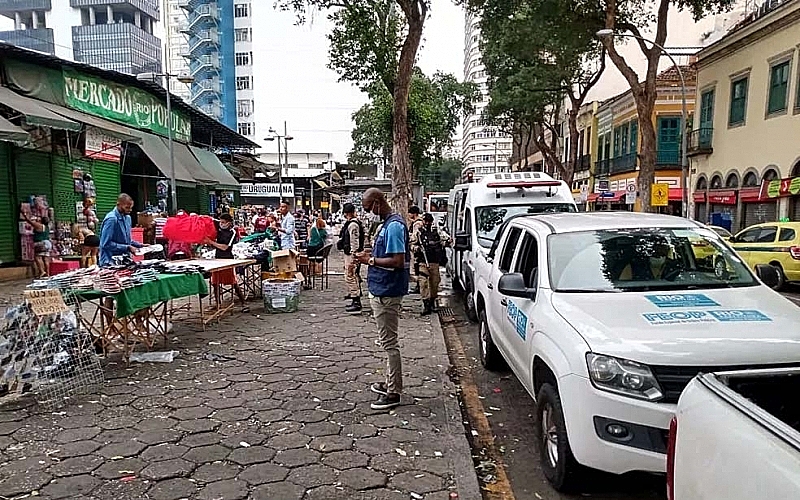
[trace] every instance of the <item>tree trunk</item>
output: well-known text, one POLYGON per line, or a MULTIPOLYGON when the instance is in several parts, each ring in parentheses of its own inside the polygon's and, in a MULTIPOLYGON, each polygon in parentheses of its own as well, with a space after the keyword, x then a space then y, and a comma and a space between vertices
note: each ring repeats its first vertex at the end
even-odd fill
POLYGON ((408 103, 414 66, 418 49, 421 41, 426 13, 426 7, 421 0, 406 0, 398 2, 405 15, 408 25, 407 34, 401 50, 393 95, 393 115, 392 194, 390 198, 390 202, 394 210, 404 218, 408 212, 409 201, 412 191, 413 167, 410 155, 410 133, 408 123, 408 103))
POLYGON ((639 198, 641 202, 641 212, 658 212, 658 208, 651 205, 651 187, 655 180, 656 149, 657 143, 656 132, 652 117, 655 103, 654 96, 651 100, 644 96, 637 105, 641 149, 639 155, 639 167, 638 182, 639 198))
POLYGON ((568 122, 570 142, 570 149, 568 161, 564 171, 565 176, 563 180, 571 187, 574 179, 574 174, 577 167, 580 153, 578 150, 578 144, 579 132, 577 126, 577 119, 578 113, 581 103, 573 102, 571 108, 568 113, 568 122))

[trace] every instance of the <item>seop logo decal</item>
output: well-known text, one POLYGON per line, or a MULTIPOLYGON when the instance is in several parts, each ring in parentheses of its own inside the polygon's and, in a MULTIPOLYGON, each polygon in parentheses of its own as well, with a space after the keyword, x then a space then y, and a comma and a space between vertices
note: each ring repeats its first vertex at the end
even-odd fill
POLYGON ((652 313, 646 313, 642 314, 643 318, 651 325, 655 326, 664 325, 692 324, 703 323, 714 323, 721 322, 725 323, 738 322, 768 322, 773 321, 768 316, 761 312, 756 310, 710 310, 706 311, 698 310, 692 310, 690 311, 679 311, 652 313))
POLYGON ((708 312, 720 322, 768 322, 773 320, 761 312, 756 310, 717 310, 708 312))
POLYGON ((523 341, 526 340, 527 332, 527 326, 528 318, 516 305, 513 301, 508 301, 507 312, 506 316, 515 329, 516 332, 523 341))
POLYGON ((660 308, 704 307, 710 307, 719 306, 719 304, 707 296, 702 294, 658 294, 656 295, 647 295, 646 298, 655 305, 660 308))

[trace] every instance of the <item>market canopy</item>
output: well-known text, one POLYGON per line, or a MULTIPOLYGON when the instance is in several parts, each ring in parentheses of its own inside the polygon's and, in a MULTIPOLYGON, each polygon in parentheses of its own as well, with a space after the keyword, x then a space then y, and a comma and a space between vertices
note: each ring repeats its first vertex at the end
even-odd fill
MULTIPOLYGON (((203 168, 200 163, 185 144, 173 140, 173 151, 175 163, 184 167, 191 177, 199 184, 211 185, 215 183, 214 177, 203 168)), ((161 138, 162 143, 168 148, 168 139, 161 138)))
POLYGON ((43 106, 41 102, 18 94, 6 87, 0 86, 0 103, 18 112, 23 115, 25 123, 34 126, 40 126, 73 131, 79 131, 84 127, 79 123, 71 120, 53 112, 43 106))
POLYGON ((4 141, 16 143, 26 143, 29 139, 29 134, 24 130, 1 117, 0 118, 0 141, 4 141))
MULTIPOLYGON (((165 177, 170 178, 170 156, 168 147, 160 137, 140 131, 133 132, 141 139, 141 143, 137 144, 150 159, 156 167, 165 177)), ((176 159, 174 163, 176 184, 179 186, 190 187, 195 187, 197 183, 195 179, 189 172, 185 166, 176 159)))
POLYGON ((139 138, 132 129, 101 118, 96 117, 85 113, 49 103, 42 103, 42 106, 55 113, 70 119, 102 130, 114 137, 123 141, 139 144, 143 141, 140 136, 139 138))
POLYGON ((222 163, 214 153, 204 149, 190 146, 191 151, 193 152, 200 164, 215 180, 214 187, 222 190, 239 191, 241 188, 239 183, 222 163))

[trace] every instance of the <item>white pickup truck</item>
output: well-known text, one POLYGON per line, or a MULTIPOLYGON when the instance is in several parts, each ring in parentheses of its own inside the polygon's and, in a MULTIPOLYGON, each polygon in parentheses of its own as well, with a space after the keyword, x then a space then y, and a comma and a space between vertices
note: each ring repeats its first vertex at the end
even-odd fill
POLYGON ((580 485, 584 466, 619 474, 636 470, 665 473, 668 430, 681 392, 697 374, 746 368, 800 367, 800 309, 763 283, 777 278, 768 266, 756 269, 761 281, 714 231, 683 218, 649 214, 597 212, 525 216, 509 220, 501 229, 487 257, 491 269, 476 277, 476 307, 480 317, 479 348, 481 363, 490 370, 507 363, 536 403, 535 432, 538 436, 542 471, 556 489, 565 490, 580 485))
POLYGON ((679 400, 676 415, 671 424, 668 449, 667 484, 668 500, 711 500, 800 499, 800 399, 800 368, 775 368, 700 374, 690 383, 679 400))

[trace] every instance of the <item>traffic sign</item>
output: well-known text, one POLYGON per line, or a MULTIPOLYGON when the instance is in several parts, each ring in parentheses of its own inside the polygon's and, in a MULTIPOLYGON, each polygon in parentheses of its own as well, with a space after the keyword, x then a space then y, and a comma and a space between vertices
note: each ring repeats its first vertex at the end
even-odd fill
POLYGON ((669 185, 664 183, 654 183, 651 187, 651 206, 668 206, 669 190, 669 185))
POLYGON ((604 191, 609 191, 609 181, 607 180, 599 180, 598 183, 598 187, 599 191, 603 192, 604 191))
POLYGON ((636 184, 628 184, 626 187, 626 192, 625 196, 626 204, 631 205, 635 203, 637 194, 636 189, 636 184))

